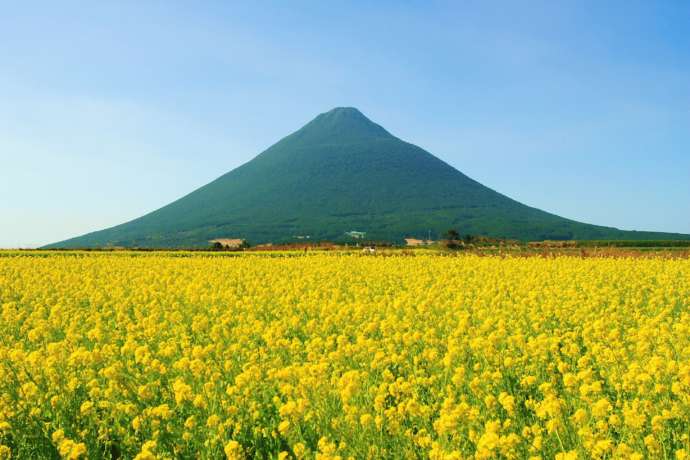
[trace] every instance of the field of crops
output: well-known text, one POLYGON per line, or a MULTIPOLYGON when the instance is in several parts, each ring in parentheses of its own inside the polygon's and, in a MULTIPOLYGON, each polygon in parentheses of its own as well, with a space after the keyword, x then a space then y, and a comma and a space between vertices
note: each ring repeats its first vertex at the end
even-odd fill
POLYGON ((626 458, 689 458, 690 444, 690 260, 651 258, 509 258, 479 256, 314 254, 291 257, 246 256, 224 257, 165 254, 92 253, 16 254, 0 257, 0 459, 11 458, 316 458, 549 459, 626 458))

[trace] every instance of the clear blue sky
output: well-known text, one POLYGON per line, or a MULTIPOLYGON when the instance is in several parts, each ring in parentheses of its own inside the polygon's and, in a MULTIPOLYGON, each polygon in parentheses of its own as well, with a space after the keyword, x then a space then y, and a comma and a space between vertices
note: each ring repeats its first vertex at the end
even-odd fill
POLYGON ((156 209, 246 161, 317 115, 336 106, 355 106, 398 137, 421 146, 482 183, 527 204, 577 220, 622 228, 690 233, 690 1, 376 2, 191 2, 119 1, 6 2, 0 15, 0 247, 40 245, 117 224, 156 209))

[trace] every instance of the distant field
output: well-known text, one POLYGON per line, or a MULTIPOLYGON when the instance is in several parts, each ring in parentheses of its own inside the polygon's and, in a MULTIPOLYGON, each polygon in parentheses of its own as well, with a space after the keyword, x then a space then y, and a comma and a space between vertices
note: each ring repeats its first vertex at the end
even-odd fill
POLYGON ((674 240, 622 240, 618 241, 612 240, 592 240, 588 241, 578 241, 577 245, 581 247, 613 247, 630 248, 628 247, 643 248, 649 247, 658 248, 690 248, 690 241, 674 240))
MULTIPOLYGON (((450 250, 439 243, 429 246, 410 247, 400 246, 372 246, 376 248, 375 253, 379 255, 420 255, 459 256, 471 254, 481 255, 528 256, 553 256, 566 255, 584 257, 690 257, 690 242, 675 241, 556 241, 537 246, 519 243, 474 244, 454 250, 450 250)), ((56 255, 85 256, 91 254, 107 254, 138 257, 149 254, 166 255, 173 257, 237 257, 242 256, 265 257, 289 257, 323 253, 352 254, 364 254, 367 243, 361 247, 353 245, 322 245, 310 246, 303 244, 297 244, 293 247, 284 244, 275 248, 253 247, 243 250, 179 249, 142 249, 110 248, 75 250, 49 249, 9 250, 0 250, 0 257, 12 257, 18 255, 37 257, 47 257, 56 255)))
POLYGON ((690 260, 677 251, 652 252, 613 248, 596 255, 588 248, 575 248, 570 256, 547 251, 454 253, 431 250, 382 250, 374 257, 356 251, 248 253, 216 252, 104 252, 0 251, 0 458, 202 458, 375 458, 490 459, 685 458, 690 449, 690 260))

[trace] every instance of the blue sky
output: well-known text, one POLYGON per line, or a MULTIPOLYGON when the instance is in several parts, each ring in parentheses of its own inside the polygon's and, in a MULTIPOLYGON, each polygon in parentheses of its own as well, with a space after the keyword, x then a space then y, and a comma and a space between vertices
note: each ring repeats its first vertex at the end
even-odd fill
POLYGON ((337 106, 355 106, 398 137, 421 146, 482 183, 527 204, 577 220, 622 228, 690 233, 690 1, 431 2, 189 2, 123 1, 104 2, 7 2, 0 17, 0 247, 37 246, 123 222, 160 207, 245 162, 316 115, 337 106))

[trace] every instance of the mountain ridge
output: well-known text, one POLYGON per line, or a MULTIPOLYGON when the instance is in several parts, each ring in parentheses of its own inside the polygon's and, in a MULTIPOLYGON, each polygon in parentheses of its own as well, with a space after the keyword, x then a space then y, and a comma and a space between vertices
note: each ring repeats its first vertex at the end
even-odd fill
POLYGON ((425 236, 431 230, 436 237, 449 228, 457 228, 461 233, 527 240, 562 239, 690 239, 690 235, 655 232, 627 231, 577 222, 522 204, 479 183, 420 147, 397 138, 353 107, 337 107, 316 117, 300 129, 284 137, 249 161, 163 207, 129 222, 46 246, 67 248, 112 246, 135 247, 206 247, 210 239, 228 237, 246 238, 253 243, 293 241, 297 235, 310 235, 312 240, 347 240, 345 232, 353 230, 366 232, 368 238, 401 242, 405 236, 425 236))

